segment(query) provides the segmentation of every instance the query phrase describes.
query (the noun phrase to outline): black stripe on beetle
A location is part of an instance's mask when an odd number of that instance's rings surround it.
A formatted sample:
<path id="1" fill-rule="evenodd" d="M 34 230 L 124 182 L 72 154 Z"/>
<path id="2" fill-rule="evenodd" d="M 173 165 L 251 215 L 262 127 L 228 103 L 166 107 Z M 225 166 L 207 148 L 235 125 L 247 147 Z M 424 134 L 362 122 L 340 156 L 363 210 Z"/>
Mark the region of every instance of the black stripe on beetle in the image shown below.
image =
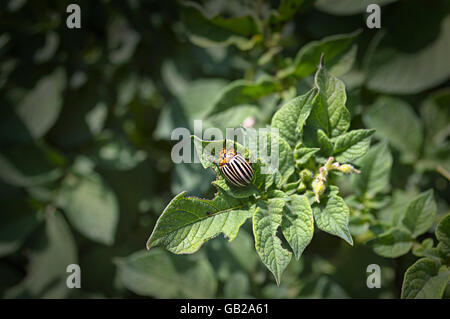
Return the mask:
<path id="1" fill-rule="evenodd" d="M 221 153 L 221 158 L 219 164 L 219 168 L 221 172 L 228 181 L 234 185 L 238 187 L 243 187 L 250 184 L 252 182 L 254 174 L 253 170 L 249 163 L 239 154 L 238 154 L 233 150 L 229 151 L 224 149 Z"/>

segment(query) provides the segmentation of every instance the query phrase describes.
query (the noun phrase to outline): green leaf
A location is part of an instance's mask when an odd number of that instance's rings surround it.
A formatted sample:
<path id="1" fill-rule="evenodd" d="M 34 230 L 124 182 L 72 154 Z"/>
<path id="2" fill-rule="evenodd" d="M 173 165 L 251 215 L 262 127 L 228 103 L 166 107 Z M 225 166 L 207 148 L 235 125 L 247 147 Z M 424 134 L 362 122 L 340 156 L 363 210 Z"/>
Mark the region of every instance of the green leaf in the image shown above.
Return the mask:
<path id="1" fill-rule="evenodd" d="M 327 107 L 328 105 L 323 101 L 326 101 L 326 97 L 318 92 L 313 105 L 310 116 L 308 117 L 305 128 L 305 132 L 303 140 L 310 148 L 316 146 L 318 138 L 317 135 L 317 130 L 322 130 L 328 136 L 330 131 L 329 117 L 329 113 Z"/>
<path id="2" fill-rule="evenodd" d="M 418 257 L 427 257 L 433 259 L 439 260 L 440 261 L 443 256 L 441 251 L 436 247 L 432 247 L 434 243 L 432 238 L 425 238 L 427 239 L 423 240 L 421 244 L 413 246 L 412 251 L 413 254 Z"/>
<path id="3" fill-rule="evenodd" d="M 118 65 L 127 63 L 132 59 L 137 46 L 140 40 L 140 34 L 130 25 L 129 20 L 117 15 L 108 25 L 107 35 L 108 39 L 107 41 L 108 47 L 108 57 L 111 62 Z"/>
<path id="4" fill-rule="evenodd" d="M 351 245 L 353 245 L 353 241 L 348 226 L 349 224 L 350 212 L 348 207 L 343 199 L 336 195 L 323 199 L 319 204 L 312 206 L 313 214 L 317 227 L 323 231 L 339 237 L 343 239 Z"/>
<path id="5" fill-rule="evenodd" d="M 349 227 L 350 233 L 354 236 L 358 236 L 367 232 L 369 229 L 370 224 L 369 223 L 370 218 L 363 216 L 350 216 Z M 351 204 L 348 199 L 346 199 L 347 203 L 351 206 Z"/>
<path id="6" fill-rule="evenodd" d="M 39 221 L 37 217 L 37 213 L 34 211 L 26 197 L 21 194 L 16 194 L 3 198 L 0 202 L 2 208 L 2 212 L 0 215 L 0 258 L 14 252 L 22 245 L 25 240 L 39 224 Z"/>
<path id="7" fill-rule="evenodd" d="M 61 168 L 65 164 L 65 160 L 62 155 L 56 152 L 43 143 L 38 142 L 32 144 L 15 146 L 0 151 L 0 178 L 9 184 L 17 186 L 28 187 L 48 183 L 55 180 L 61 176 L 62 172 Z"/>
<path id="8" fill-rule="evenodd" d="M 317 0 L 315 4 L 316 8 L 320 10 L 329 14 L 343 16 L 352 15 L 360 13 L 365 13 L 369 4 L 376 4 L 382 6 L 396 1 L 398 0 L 361 0 L 357 1 L 351 0 L 342 0 L 338 1 L 332 0 Z"/>
<path id="9" fill-rule="evenodd" d="M 187 77 L 184 73 L 181 67 L 177 65 L 176 61 L 169 59 L 165 59 L 161 66 L 161 79 L 163 80 L 164 84 L 167 88 L 173 95 L 178 97 L 184 94 L 188 89 L 190 81 L 189 82 Z"/>
<path id="10" fill-rule="evenodd" d="M 450 63 L 445 53 L 450 44 L 450 16 L 448 16 L 448 9 L 442 7 L 447 4 L 438 1 L 436 6 L 429 8 L 419 1 L 412 1 L 405 3 L 400 1 L 393 14 L 396 18 L 393 26 L 389 27 L 389 32 L 381 32 L 374 37 L 370 45 L 365 58 L 367 87 L 372 90 L 392 94 L 414 94 L 436 86 L 446 81 L 450 74 Z M 427 10 L 427 15 L 423 15 L 424 10 Z"/>
<path id="11" fill-rule="evenodd" d="M 353 130 L 337 137 L 335 141 L 334 149 L 333 154 L 336 160 L 340 162 L 345 163 L 352 161 L 366 154 L 367 150 L 369 149 L 371 137 L 376 130 L 360 129 L 357 130 Z"/>
<path id="12" fill-rule="evenodd" d="M 226 180 L 222 175 L 218 175 L 218 178 L 212 182 L 213 185 L 223 190 L 229 194 L 230 195 L 236 198 L 247 198 L 253 195 L 256 195 L 260 192 L 253 186 L 255 185 L 249 185 L 245 187 L 238 187 L 233 185 Z"/>
<path id="13" fill-rule="evenodd" d="M 272 32 L 281 31 L 283 26 L 292 19 L 295 14 L 301 9 L 303 5 L 307 4 L 307 1 L 303 0 L 281 0 L 280 4 L 277 10 L 272 10 L 266 22 Z"/>
<path id="14" fill-rule="evenodd" d="M 440 243 L 443 247 L 447 253 L 450 253 L 450 214 L 449 214 L 443 218 L 438 224 L 435 232 L 437 238 L 440 242 Z"/>
<path id="15" fill-rule="evenodd" d="M 326 37 L 321 40 L 311 42 L 302 47 L 297 54 L 295 59 L 293 65 L 279 71 L 277 75 L 278 78 L 284 78 L 290 76 L 294 76 L 299 78 L 303 78 L 308 76 L 316 70 L 320 60 L 320 56 L 323 54 L 328 68 L 332 68 L 333 65 L 339 63 L 342 54 L 347 48 L 348 50 L 355 39 L 360 33 L 360 30 L 346 34 L 334 35 Z"/>
<path id="16" fill-rule="evenodd" d="M 253 237 L 250 233 L 243 229 L 232 243 L 227 243 L 227 248 L 232 256 L 239 264 L 239 268 L 244 270 L 249 273 L 255 272 L 259 265 L 259 258 L 255 250 Z"/>
<path id="17" fill-rule="evenodd" d="M 308 279 L 306 286 L 302 288 L 299 298 L 320 299 L 350 299 L 350 297 L 343 287 L 332 278 L 334 277 L 324 274 L 316 276 L 314 279 Z"/>
<path id="18" fill-rule="evenodd" d="M 190 40 L 195 44 L 202 47 L 221 47 L 233 44 L 242 50 L 250 50 L 261 38 L 257 36 L 261 33 L 255 18 L 251 15 L 240 17 L 224 18 L 219 15 L 212 17 L 208 16 L 198 4 L 191 2 L 181 2 L 181 17 Z"/>
<path id="19" fill-rule="evenodd" d="M 181 107 L 187 117 L 194 119 L 203 119 L 214 107 L 214 102 L 219 92 L 226 87 L 228 81 L 221 79 L 198 79 L 200 80 L 191 81 L 184 91 L 178 97 Z"/>
<path id="20" fill-rule="evenodd" d="M 253 134 L 247 134 L 246 136 L 248 145 L 252 145 L 256 146 L 258 157 L 261 161 L 261 175 L 265 176 L 266 180 L 266 185 L 265 189 L 267 190 L 270 185 L 270 178 L 273 178 L 276 185 L 279 188 L 286 183 L 295 170 L 293 152 L 291 148 L 284 138 L 283 138 L 271 129 L 259 130 L 257 135 Z"/>
<path id="21" fill-rule="evenodd" d="M 148 249 L 158 246 L 161 246 L 176 254 L 188 254 L 196 252 L 206 241 L 222 233 L 231 241 L 235 238 L 241 225 L 251 216 L 251 211 L 248 207 L 248 202 L 232 197 L 219 189 L 214 199 L 210 200 L 193 197 L 185 197 L 185 192 L 180 193 L 168 204 L 159 218 L 152 233 L 149 238 L 147 244 Z"/>
<path id="22" fill-rule="evenodd" d="M 345 86 L 343 82 L 331 74 L 323 67 L 319 67 L 319 68 L 315 75 L 315 84 L 319 91 L 318 96 L 315 102 L 320 105 L 317 107 L 320 109 L 326 110 L 328 121 L 328 125 L 324 129 L 325 133 L 331 137 L 339 136 L 347 131 L 350 125 L 350 114 L 345 105 L 347 97 L 346 98 Z"/>
<path id="23" fill-rule="evenodd" d="M 283 208 L 286 202 L 282 199 L 274 198 L 260 204 L 256 209 L 253 215 L 253 231 L 255 239 L 255 247 L 262 261 L 273 274 L 278 286 L 280 282 L 282 274 L 291 260 L 292 253 L 286 249 L 282 247 L 281 239 L 277 235 L 277 229 L 281 226 L 283 213 Z"/>
<path id="24" fill-rule="evenodd" d="M 179 127 L 184 127 L 189 128 L 190 126 L 189 122 L 178 103 L 169 103 L 164 106 L 159 117 L 158 122 L 152 136 L 157 139 L 171 140 L 171 135 L 174 130 Z"/>
<path id="25" fill-rule="evenodd" d="M 319 151 L 320 151 L 320 148 L 313 148 L 301 147 L 295 149 L 294 154 L 295 162 L 301 164 L 299 165 L 304 165 L 313 155 Z"/>
<path id="26" fill-rule="evenodd" d="M 401 220 L 401 222 L 411 233 L 414 238 L 424 233 L 433 225 L 435 218 L 437 209 L 433 194 L 433 190 L 431 188 L 430 190 L 422 193 L 417 196 L 409 203 L 407 208 Z"/>
<path id="27" fill-rule="evenodd" d="M 209 242 L 205 248 L 208 255 L 208 259 L 212 264 L 217 276 L 220 281 L 225 281 L 234 273 L 242 271 L 246 273 L 256 273 L 260 270 L 261 262 L 254 245 L 253 235 L 248 233 L 246 230 L 241 228 L 236 238 L 232 242 L 220 237 L 215 240 Z"/>
<path id="28" fill-rule="evenodd" d="M 66 92 L 63 105 L 57 121 L 48 133 L 52 142 L 64 149 L 75 150 L 84 148 L 103 127 L 105 123 L 105 114 L 112 108 L 105 99 L 104 87 L 98 75 L 90 74 L 87 81 L 80 88 L 68 90 Z"/>
<path id="29" fill-rule="evenodd" d="M 171 186 L 171 190 L 173 194 L 178 194 L 185 190 L 189 190 L 189 194 L 195 196 L 200 196 L 206 193 L 211 187 L 210 183 L 215 179 L 215 175 L 212 171 L 203 169 L 203 167 L 195 163 L 180 163 L 174 166 L 172 173 Z"/>
<path id="30" fill-rule="evenodd" d="M 421 110 L 421 117 L 424 123 L 426 132 L 427 144 L 431 144 L 436 147 L 445 142 L 445 140 L 450 134 L 450 111 L 448 107 L 450 103 L 450 89 L 443 89 L 430 95 L 423 103 Z"/>
<path id="31" fill-rule="evenodd" d="M 214 101 L 214 105 L 211 109 L 210 115 L 220 113 L 232 107 L 239 105 L 244 105 L 253 104 L 260 98 L 275 92 L 281 91 L 281 84 L 270 78 L 265 78 L 257 82 L 255 82 L 244 80 L 237 80 L 230 83 L 226 86 L 218 93 L 218 97 Z"/>
<path id="32" fill-rule="evenodd" d="M 326 142 L 325 136 L 332 138 L 343 134 L 348 130 L 350 123 L 350 114 L 345 106 L 346 100 L 345 86 L 342 81 L 331 75 L 323 66 L 319 66 L 319 68 L 315 75 L 315 85 L 318 90 L 310 115 L 306 123 L 304 141 L 308 147 L 315 147 L 317 143 L 324 142 L 324 152 L 329 152 L 329 143 Z M 322 130 L 324 134 L 320 134 L 318 130 Z"/>
<path id="33" fill-rule="evenodd" d="M 219 128 L 226 135 L 226 128 L 232 128 L 239 127 L 244 124 L 244 121 L 249 118 L 255 119 L 259 116 L 260 112 L 259 106 L 251 105 L 237 105 L 239 106 L 232 107 L 222 112 L 218 113 L 208 117 L 204 122 L 204 126 L 209 128 L 210 127 Z"/>
<path id="34" fill-rule="evenodd" d="M 317 92 L 318 91 L 314 88 L 305 94 L 297 97 L 282 106 L 274 115 L 271 122 L 271 126 L 274 128 L 278 128 L 280 136 L 287 141 L 291 148 L 294 148 L 297 143 L 300 139 L 303 131 L 303 127 L 310 114 Z"/>
<path id="35" fill-rule="evenodd" d="M 228 277 L 224 287 L 224 298 L 231 299 L 244 298 L 248 298 L 250 290 L 250 284 L 248 276 L 242 272 L 237 272 L 232 274 Z"/>
<path id="36" fill-rule="evenodd" d="M 203 255 L 187 256 L 175 256 L 168 253 L 162 249 L 156 248 L 150 252 L 146 251 L 138 251 L 127 257 L 115 259 L 118 270 L 118 276 L 124 286 L 128 289 L 139 295 L 160 298 L 209 298 L 214 295 L 217 289 L 217 283 L 212 266 Z"/>
<path id="37" fill-rule="evenodd" d="M 426 158 L 417 163 L 417 167 L 423 167 L 430 170 L 436 170 L 444 176 L 448 176 L 450 169 L 450 144 L 447 139 L 450 135 L 450 112 L 448 106 L 450 102 L 450 90 L 446 89 L 442 89 L 429 96 L 422 105 L 421 114 L 425 128 L 424 158 Z"/>
<path id="38" fill-rule="evenodd" d="M 442 298 L 446 287 L 450 279 L 450 270 L 445 266 L 440 266 L 440 263 L 435 260 L 428 258 L 421 258 L 406 271 L 402 287 L 401 298 L 404 299 L 437 299 Z"/>
<path id="39" fill-rule="evenodd" d="M 32 142 L 34 139 L 28 129 L 26 125 L 19 116 L 13 106 L 6 104 L 1 107 L 0 113 L 0 145 L 11 145 L 15 144 L 18 145 Z"/>
<path id="40" fill-rule="evenodd" d="M 376 129 L 376 136 L 389 141 L 391 145 L 402 153 L 402 160 L 406 162 L 411 162 L 418 158 L 422 144 L 423 138 L 422 129 L 422 125 L 419 119 L 412 109 L 410 105 L 397 98 L 385 97 L 380 97 L 370 109 L 364 114 L 363 119 L 366 125 L 370 128 Z"/>
<path id="41" fill-rule="evenodd" d="M 98 165 L 105 168 L 115 170 L 129 170 L 135 167 L 147 158 L 146 151 L 137 149 L 125 136 L 110 131 L 106 131 L 96 138 L 95 147 L 88 153 L 91 159 Z"/>
<path id="42" fill-rule="evenodd" d="M 391 201 L 390 205 L 385 208 L 380 214 L 385 216 L 384 220 L 390 224 L 394 226 L 401 226 L 401 220 L 411 199 L 417 195 L 417 192 L 409 190 L 408 191 L 404 191 L 400 189 L 394 189 L 392 193 Z"/>
<path id="43" fill-rule="evenodd" d="M 26 94 L 24 98 L 19 104 L 16 109 L 17 113 L 27 127 L 32 136 L 37 139 L 45 135 L 47 131 L 51 128 L 56 121 L 60 112 L 63 100 L 63 90 L 65 89 L 66 77 L 64 72 L 62 69 L 58 69 L 49 75 L 41 78 L 34 88 Z"/>
<path id="44" fill-rule="evenodd" d="M 395 227 L 367 242 L 367 245 L 373 248 L 373 249 L 378 255 L 389 258 L 396 258 L 405 254 L 411 249 L 413 243 L 413 239 L 410 233 L 406 232 L 406 231 L 396 227 Z"/>
<path id="45" fill-rule="evenodd" d="M 98 102 L 90 111 L 89 110 L 85 116 L 85 121 L 88 128 L 92 135 L 96 135 L 100 133 L 102 130 L 106 121 L 108 110 L 107 105 L 103 102 Z"/>
<path id="46" fill-rule="evenodd" d="M 361 174 L 352 176 L 352 183 L 357 194 L 369 199 L 374 198 L 377 193 L 387 193 L 390 189 L 390 174 L 393 160 L 387 143 L 383 142 L 370 148 L 366 155 L 357 160 L 355 164 L 359 166 Z"/>
<path id="47" fill-rule="evenodd" d="M 24 280 L 7 292 L 7 298 L 64 298 L 70 291 L 66 285 L 67 274 L 66 269 L 69 264 L 78 264 L 77 257 L 76 244 L 73 238 L 68 225 L 63 217 L 60 213 L 53 211 L 47 211 L 45 218 L 45 230 L 39 233 L 38 237 L 34 239 L 33 244 L 37 248 L 30 253 L 30 260 L 27 266 L 27 274 Z"/>
<path id="48" fill-rule="evenodd" d="M 99 175 L 92 172 L 87 176 L 81 176 L 69 175 L 65 178 L 57 200 L 59 206 L 63 208 L 71 224 L 83 235 L 92 240 L 111 246 L 114 242 L 115 234 L 119 218 L 119 206 L 115 194 Z"/>
<path id="49" fill-rule="evenodd" d="M 286 209 L 284 211 L 282 223 L 282 232 L 292 249 L 297 259 L 298 260 L 307 246 L 308 246 L 312 239 L 314 231 L 313 213 L 306 196 L 292 195 L 290 203 L 286 205 Z"/>
<path id="50" fill-rule="evenodd" d="M 333 145 L 331 141 L 325 133 L 320 129 L 317 130 L 317 135 L 318 143 L 320 147 L 320 153 L 324 155 L 325 156 L 330 156 L 333 152 Z"/>

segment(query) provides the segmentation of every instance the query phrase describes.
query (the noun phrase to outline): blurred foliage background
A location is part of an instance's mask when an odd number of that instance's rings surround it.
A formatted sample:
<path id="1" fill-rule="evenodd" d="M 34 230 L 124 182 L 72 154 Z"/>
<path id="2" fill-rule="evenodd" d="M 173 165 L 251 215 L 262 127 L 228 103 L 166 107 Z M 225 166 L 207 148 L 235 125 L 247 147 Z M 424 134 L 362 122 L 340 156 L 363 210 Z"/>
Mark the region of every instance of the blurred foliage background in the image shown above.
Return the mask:
<path id="1" fill-rule="evenodd" d="M 214 193 L 212 172 L 203 170 L 200 164 L 174 164 L 171 159 L 171 131 L 177 127 L 193 128 L 193 119 L 204 119 L 204 127 L 237 127 L 248 117 L 255 121 L 255 127 L 264 127 L 282 102 L 306 91 L 313 84 L 311 75 L 305 73 L 274 92 L 259 95 L 222 113 L 209 115 L 212 103 L 220 91 L 235 81 L 243 79 L 257 83 L 296 63 L 296 55 L 305 44 L 333 35 L 361 31 L 331 72 L 345 81 L 353 128 L 377 127 L 377 139 L 385 139 L 390 143 L 394 159 L 386 201 L 394 199 L 397 207 L 422 190 L 433 188 L 440 217 L 449 211 L 449 141 L 450 7 L 448 1 L 392 0 L 369 1 L 382 5 L 381 29 L 366 28 L 366 1 L 275 1 L 249 0 L 233 1 L 207 0 L 198 2 L 201 7 L 173 1 L 40 1 L 12 0 L 0 2 L 0 297 L 8 298 L 133 298 L 146 296 L 156 298 L 399 298 L 404 271 L 417 259 L 410 253 L 397 259 L 382 258 L 358 241 L 353 248 L 337 238 L 318 231 L 300 261 L 292 261 L 279 288 L 256 254 L 250 223 L 246 223 L 235 240 L 229 244 L 222 236 L 208 242 L 197 254 L 176 256 L 160 249 L 145 251 L 145 243 L 158 217 L 173 196 L 184 190 L 193 195 L 210 198 Z M 382 271 L 381 289 L 368 289 L 366 283 L 368 264 L 380 264 Z M 68 289 L 66 267 L 73 262 L 81 266 L 81 289 Z M 68 29 L 66 8 L 72 2 L 81 7 L 81 29 Z M 255 24 L 248 19 L 233 18 L 253 16 Z"/>

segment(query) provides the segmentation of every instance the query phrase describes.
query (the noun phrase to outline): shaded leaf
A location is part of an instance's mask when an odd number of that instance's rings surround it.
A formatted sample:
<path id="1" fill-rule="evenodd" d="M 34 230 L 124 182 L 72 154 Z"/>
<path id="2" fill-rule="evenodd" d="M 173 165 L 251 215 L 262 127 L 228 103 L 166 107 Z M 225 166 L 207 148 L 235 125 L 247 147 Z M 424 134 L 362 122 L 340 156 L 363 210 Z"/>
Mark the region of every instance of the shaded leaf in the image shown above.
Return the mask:
<path id="1" fill-rule="evenodd" d="M 450 271 L 447 266 L 442 266 L 435 260 L 427 258 L 420 259 L 406 271 L 402 287 L 401 298 L 404 299 L 411 299 L 415 298 L 420 299 L 437 299 L 441 298 L 450 279 Z"/>
<path id="2" fill-rule="evenodd" d="M 224 297 L 233 299 L 234 298 L 248 298 L 250 285 L 249 280 L 246 274 L 242 272 L 236 272 L 238 273 L 231 274 L 224 286 Z"/>
<path id="3" fill-rule="evenodd" d="M 52 211 L 47 213 L 45 217 L 45 231 L 39 234 L 39 238 L 33 243 L 39 247 L 30 254 L 30 261 L 27 267 L 27 275 L 23 281 L 9 290 L 7 294 L 7 298 L 64 298 L 70 291 L 66 285 L 66 267 L 71 264 L 77 264 L 77 255 L 76 246 L 68 225 L 60 213 Z"/>
<path id="4" fill-rule="evenodd" d="M 450 16 L 443 18 L 449 12 L 445 8 L 446 3 L 438 1 L 431 10 L 420 1 L 411 1 L 407 4 L 400 2 L 395 15 L 395 24 L 389 32 L 382 32 L 373 38 L 370 48 L 367 53 L 366 60 L 367 86 L 372 90 L 385 93 L 398 94 L 411 94 L 420 92 L 444 82 L 450 76 L 450 66 L 447 57 L 450 35 Z M 423 10 L 427 10 L 428 15 L 423 15 Z"/>
<path id="5" fill-rule="evenodd" d="M 412 245 L 412 239 L 411 234 L 399 228 L 393 228 L 388 231 L 367 242 L 367 243 L 378 255 L 389 258 L 396 258 L 405 254 L 411 249 Z"/>
<path id="6" fill-rule="evenodd" d="M 65 87 L 66 78 L 63 69 L 58 69 L 50 75 L 43 77 L 36 85 L 34 89 L 28 92 L 24 98 L 19 104 L 16 109 L 17 113 L 25 124 L 33 137 L 37 139 L 45 135 L 47 131 L 51 128 L 56 121 L 60 112 L 63 100 L 63 91 Z"/>
<path id="7" fill-rule="evenodd" d="M 333 65 L 339 62 L 340 54 L 350 47 L 351 44 L 360 33 L 360 30 L 346 34 L 334 35 L 324 38 L 318 41 L 311 41 L 300 49 L 296 56 L 293 64 L 287 68 L 279 71 L 276 77 L 283 78 L 289 76 L 293 76 L 301 78 L 308 76 L 316 70 L 319 63 L 321 54 L 324 54 L 326 64 L 328 68 L 332 68 Z"/>
<path id="8" fill-rule="evenodd" d="M 218 96 L 211 110 L 210 114 L 215 114 L 220 113 L 234 106 L 240 105 L 253 104 L 260 98 L 281 90 L 281 84 L 270 78 L 266 78 L 256 82 L 244 80 L 237 80 L 230 83 L 221 90 L 218 94 Z"/>
<path id="9" fill-rule="evenodd" d="M 233 44 L 242 50 L 250 50 L 260 39 L 254 35 L 260 34 L 260 29 L 254 17 L 250 15 L 241 17 L 224 18 L 219 15 L 212 17 L 208 16 L 200 6 L 192 2 L 183 2 L 181 6 L 181 16 L 188 33 L 190 40 L 195 44 L 202 47 L 223 46 L 227 46 Z"/>
<path id="10" fill-rule="evenodd" d="M 31 206 L 26 197 L 22 196 L 19 194 L 14 194 L 16 195 L 9 196 L 1 200 L 2 212 L 0 215 L 0 258 L 14 252 L 21 246 L 24 241 L 38 225 L 39 221 L 36 213 Z"/>
<path id="11" fill-rule="evenodd" d="M 432 226 L 434 222 L 437 209 L 436 204 L 434 199 L 433 190 L 429 190 L 418 195 L 409 203 L 407 208 L 401 220 L 401 222 L 411 233 L 414 238 L 424 233 Z"/>
<path id="12" fill-rule="evenodd" d="M 367 6 L 370 4 L 376 4 L 382 6 L 396 1 L 398 0 L 362 0 L 358 1 L 350 0 L 342 0 L 338 1 L 330 0 L 318 0 L 315 4 L 316 8 L 317 8 L 321 11 L 331 14 L 336 15 L 351 15 L 366 12 Z"/>
<path id="13" fill-rule="evenodd" d="M 437 238 L 442 246 L 442 247 L 448 254 L 450 251 L 450 214 L 449 214 L 443 218 L 438 224 L 435 232 Z"/>
<path id="14" fill-rule="evenodd" d="M 115 194 L 105 182 L 96 173 L 90 173 L 89 176 L 79 176 L 69 175 L 64 179 L 63 184 L 58 197 L 58 203 L 64 210 L 71 224 L 83 235 L 92 240 L 108 245 L 113 244 L 119 217 L 119 209 L 117 200 Z"/>
<path id="15" fill-rule="evenodd" d="M 423 138 L 422 133 L 422 125 L 419 119 L 412 109 L 410 105 L 397 98 L 385 97 L 380 97 L 370 109 L 363 116 L 364 121 L 367 126 L 376 130 L 375 134 L 379 137 L 387 140 L 395 148 L 402 152 L 402 161 L 411 162 L 419 156 L 420 149 L 422 145 Z"/>
<path id="16" fill-rule="evenodd" d="M 174 256 L 159 248 L 154 248 L 151 252 L 145 251 L 138 251 L 127 257 L 115 260 L 118 268 L 118 276 L 125 287 L 139 295 L 160 298 L 178 298 L 182 296 L 186 298 L 207 298 L 215 294 L 217 287 L 217 283 L 212 266 L 203 255 L 195 256 Z"/>
<path id="17" fill-rule="evenodd" d="M 219 92 L 227 86 L 227 81 L 222 79 L 201 79 L 189 82 L 189 86 L 180 94 L 178 96 L 179 101 L 185 115 L 192 119 L 202 119 L 213 109 L 215 104 L 214 102 L 217 97 Z"/>
<path id="18" fill-rule="evenodd" d="M 44 184 L 55 180 L 62 175 L 62 167 L 65 163 L 65 158 L 59 153 L 50 148 L 46 145 L 42 143 L 32 143 L 34 144 L 23 145 L 5 149 L 0 152 L 0 178 L 12 185 L 25 187 Z"/>
<path id="19" fill-rule="evenodd" d="M 361 171 L 361 174 L 352 176 L 352 183 L 357 194 L 362 195 L 367 198 L 373 198 L 378 193 L 387 193 L 390 189 L 390 174 L 393 160 L 387 143 L 382 142 L 370 148 L 370 150 L 362 157 L 355 162 L 359 167 Z"/>

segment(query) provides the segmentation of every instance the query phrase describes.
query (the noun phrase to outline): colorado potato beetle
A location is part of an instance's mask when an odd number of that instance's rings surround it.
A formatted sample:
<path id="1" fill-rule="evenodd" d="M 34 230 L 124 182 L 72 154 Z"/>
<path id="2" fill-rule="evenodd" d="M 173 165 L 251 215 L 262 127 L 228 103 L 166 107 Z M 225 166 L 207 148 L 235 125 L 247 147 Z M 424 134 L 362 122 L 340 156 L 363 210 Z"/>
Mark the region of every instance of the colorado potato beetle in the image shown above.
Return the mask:
<path id="1" fill-rule="evenodd" d="M 225 177 L 229 182 L 238 187 L 243 187 L 251 183 L 254 176 L 254 172 L 251 166 L 247 160 L 243 156 L 239 154 L 234 150 L 222 149 L 220 153 L 219 164 L 219 170 Z"/>

